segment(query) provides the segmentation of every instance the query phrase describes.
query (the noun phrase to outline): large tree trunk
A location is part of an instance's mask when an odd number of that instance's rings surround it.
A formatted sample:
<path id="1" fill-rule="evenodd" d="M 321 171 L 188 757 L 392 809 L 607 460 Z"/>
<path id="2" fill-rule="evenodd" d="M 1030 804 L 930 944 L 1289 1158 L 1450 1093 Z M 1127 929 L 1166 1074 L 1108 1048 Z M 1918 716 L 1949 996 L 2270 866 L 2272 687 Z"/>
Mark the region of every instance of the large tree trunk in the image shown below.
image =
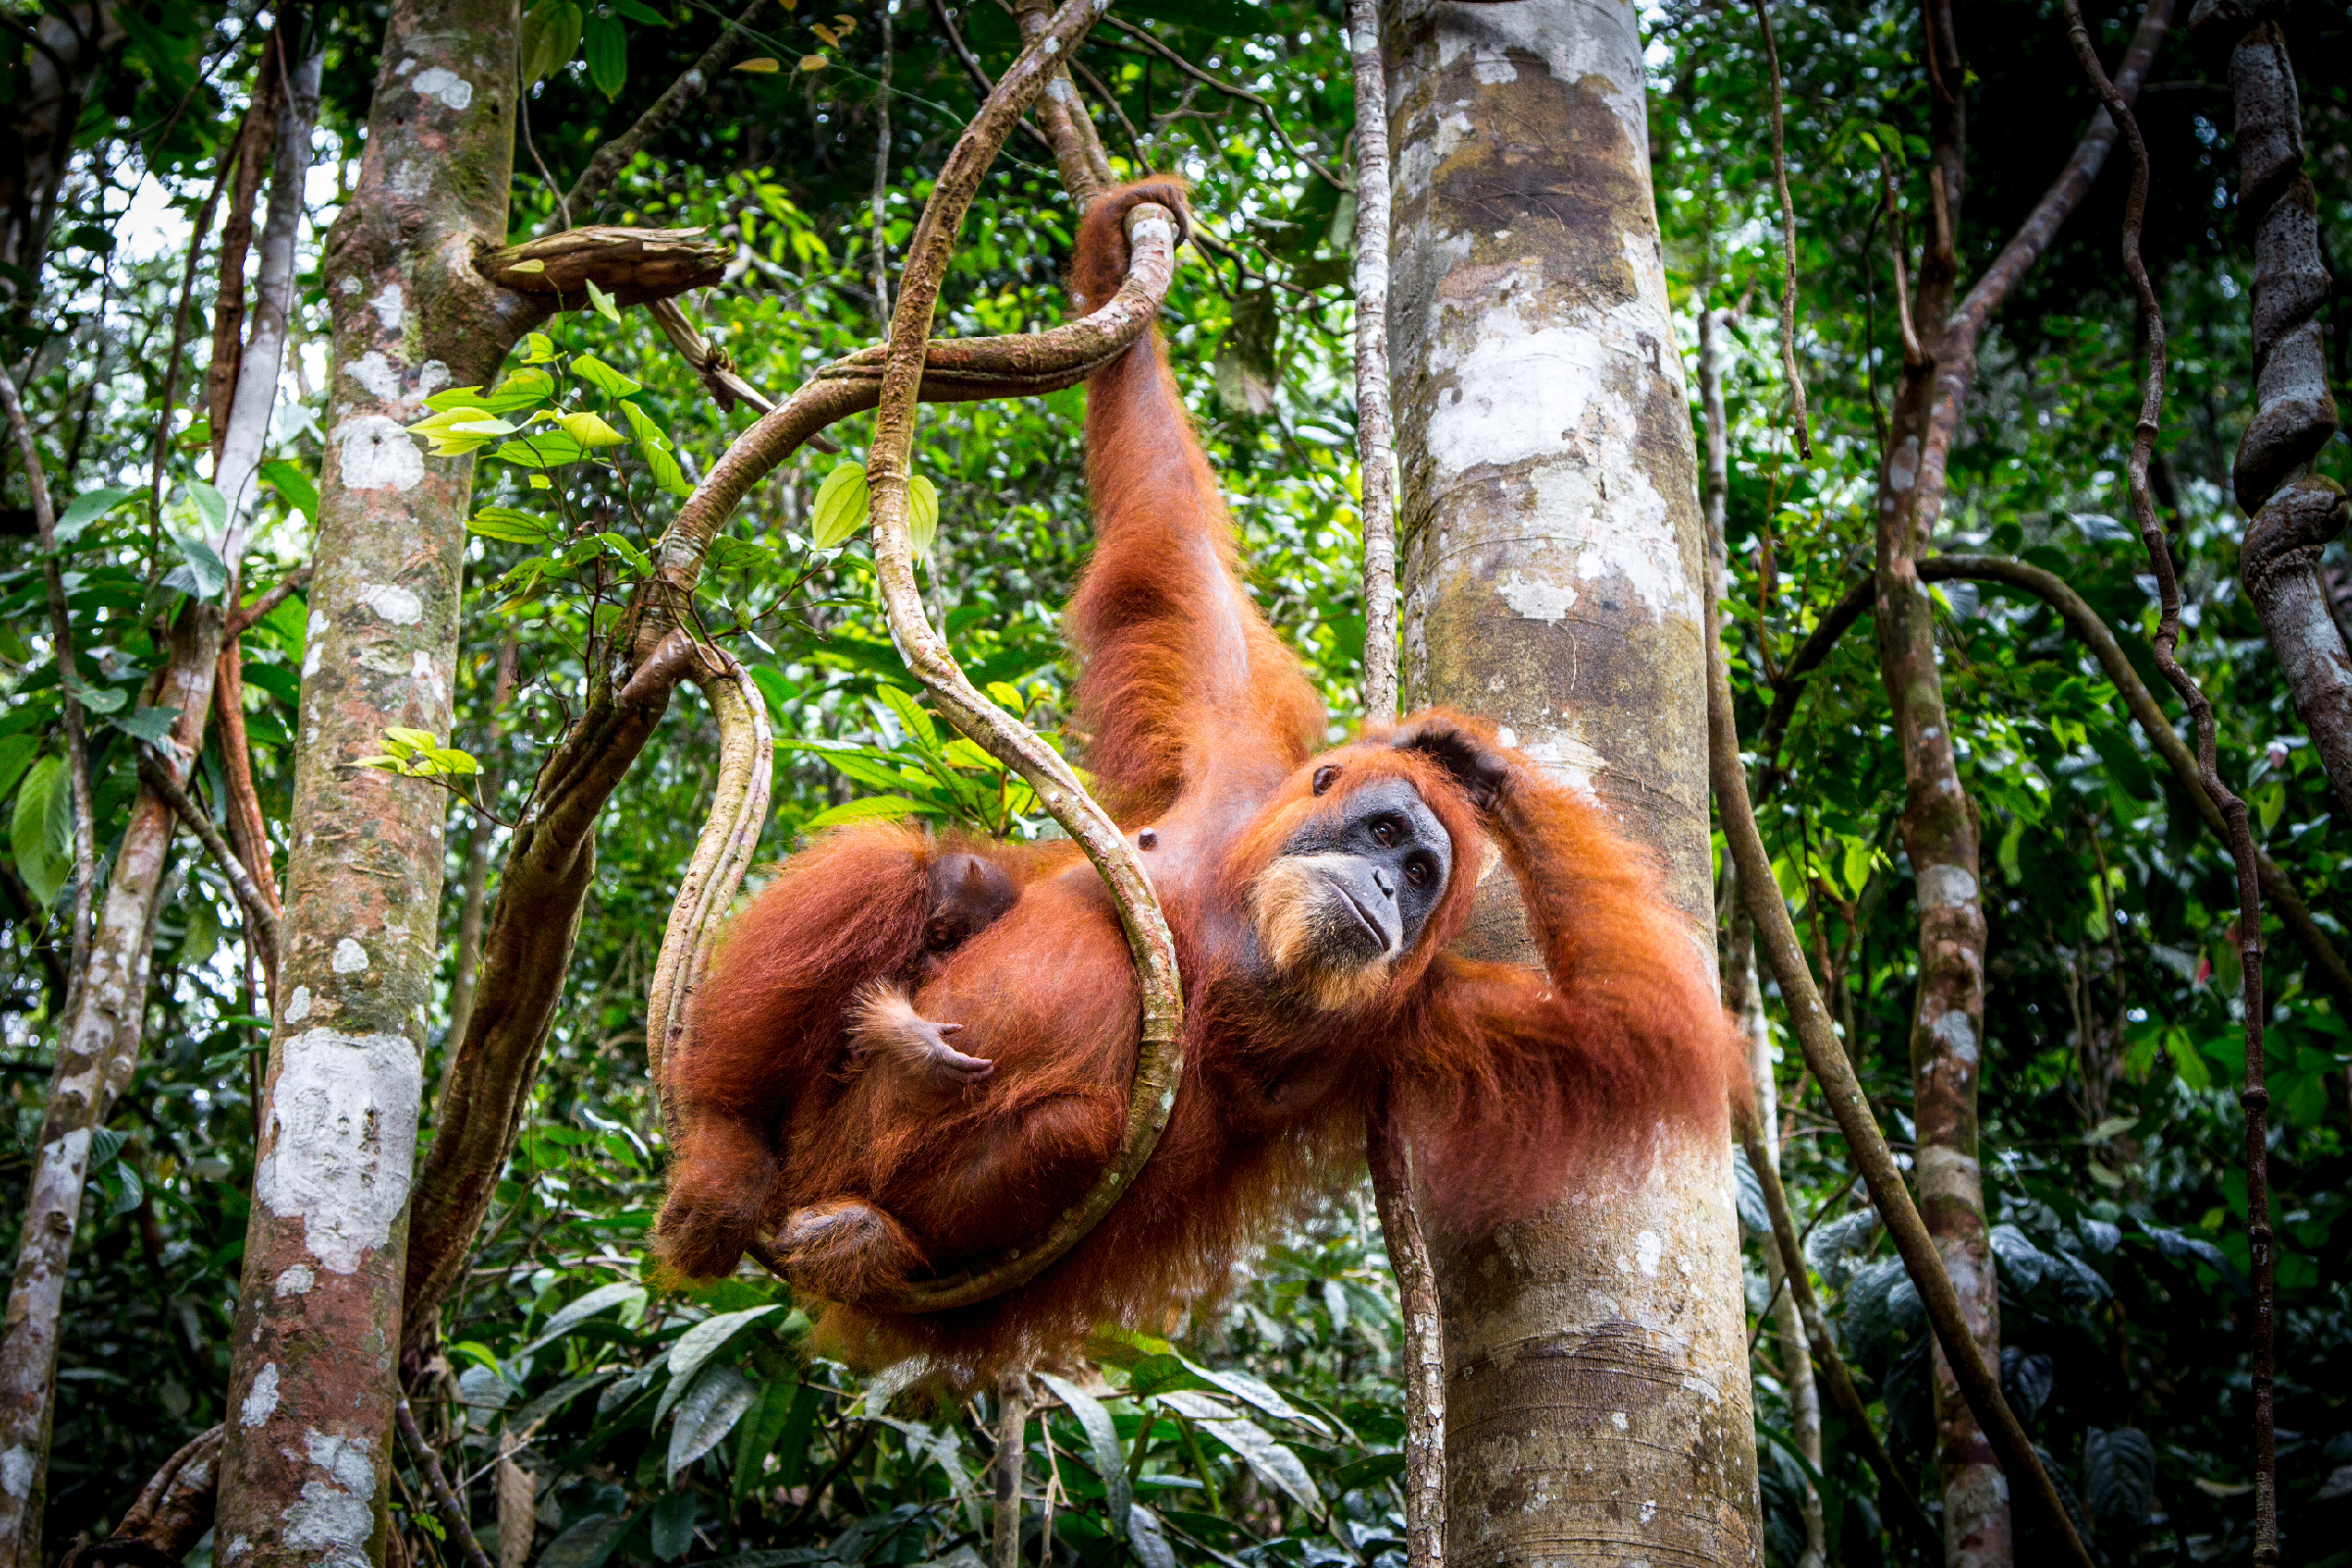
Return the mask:
<path id="1" fill-rule="evenodd" d="M 531 308 L 476 273 L 473 255 L 506 240 L 517 73 L 518 0 L 393 0 L 358 184 L 321 259 L 336 344 L 300 715 L 280 976 L 242 1277 L 217 1530 L 223 1567 L 380 1561 L 396 1378 L 403 1254 L 437 944 L 446 800 L 436 785 L 356 765 L 393 725 L 448 733 L 471 459 L 429 459 L 402 428 L 439 386 L 490 383 Z"/>
<path id="2" fill-rule="evenodd" d="M 117 850 L 87 966 L 63 1026 L 0 1342 L 0 1565 L 38 1568 L 44 1563 L 40 1528 L 67 1269 L 80 1210 L 92 1138 L 139 1064 L 151 954 L 171 845 L 179 825 L 173 808 L 152 788 L 141 788 Z M 214 477 L 230 505 L 220 535 L 209 542 L 232 569 L 243 557 L 258 468 L 273 408 L 296 270 L 295 248 L 318 92 L 320 62 L 315 54 L 297 65 L 281 117 L 257 291 L 254 330 L 243 359 L 254 372 L 237 383 L 224 433 L 228 445 Z M 189 601 L 174 624 L 166 666 L 152 680 L 142 702 L 177 713 L 169 744 L 157 749 L 175 783 L 184 783 L 204 741 L 223 625 L 223 607 Z"/>
<path id="3" fill-rule="evenodd" d="M 1405 706 L 1445 702 L 1494 716 L 1519 745 L 1605 803 L 1632 838 L 1655 849 L 1695 944 L 1712 953 L 1702 572 L 1707 569 L 1686 396 L 1667 299 L 1648 165 L 1641 41 L 1632 9 L 1586 0 L 1477 7 L 1398 0 L 1385 11 L 1396 155 L 1394 335 L 1402 483 Z M 1755 1463 L 1739 1249 L 1727 1146 L 1686 1140 L 1663 1149 L 1646 1180 L 1573 1193 L 1545 1215 L 1440 1256 L 1448 1368 L 1448 1553 L 1459 1567 L 1542 1560 L 1756 1562 Z M 1467 939 L 1487 953 L 1529 957 L 1523 916 L 1496 889 Z"/>

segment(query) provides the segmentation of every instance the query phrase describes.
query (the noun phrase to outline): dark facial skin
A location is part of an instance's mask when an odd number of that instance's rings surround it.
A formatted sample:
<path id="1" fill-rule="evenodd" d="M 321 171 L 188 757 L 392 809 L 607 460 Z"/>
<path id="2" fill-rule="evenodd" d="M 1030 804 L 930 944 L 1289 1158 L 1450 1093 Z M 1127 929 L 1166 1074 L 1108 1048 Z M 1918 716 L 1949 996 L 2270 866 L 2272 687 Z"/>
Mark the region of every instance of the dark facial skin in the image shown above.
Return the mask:
<path id="1" fill-rule="evenodd" d="M 1330 906 L 1335 917 L 1318 922 L 1319 940 L 1327 945 L 1326 956 L 1335 962 L 1359 964 L 1398 956 L 1410 949 L 1446 890 L 1451 867 L 1451 843 L 1442 824 L 1409 784 L 1390 778 L 1348 794 L 1341 815 L 1312 822 L 1284 846 L 1284 858 L 1312 858 L 1312 867 L 1342 898 Z M 1319 770 L 1315 782 L 1318 795 L 1337 782 L 1337 767 Z"/>
<path id="2" fill-rule="evenodd" d="M 1009 911 L 1019 895 L 1009 876 L 996 863 L 975 855 L 956 853 L 940 857 L 929 868 L 930 906 L 925 918 L 919 978 L 927 979 L 944 959 L 971 938 Z"/>

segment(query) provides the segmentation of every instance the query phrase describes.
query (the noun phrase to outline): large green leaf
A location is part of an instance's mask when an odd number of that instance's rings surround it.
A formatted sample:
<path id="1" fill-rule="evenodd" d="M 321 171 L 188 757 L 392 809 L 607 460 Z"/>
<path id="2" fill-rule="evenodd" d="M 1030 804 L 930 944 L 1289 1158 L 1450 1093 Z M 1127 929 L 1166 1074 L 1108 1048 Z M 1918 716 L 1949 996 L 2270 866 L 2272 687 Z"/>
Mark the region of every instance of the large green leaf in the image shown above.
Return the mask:
<path id="1" fill-rule="evenodd" d="M 18 874 L 31 894 L 37 907 L 45 908 L 55 901 L 71 870 L 71 791 L 67 784 L 63 759 L 51 755 L 34 761 L 18 790 L 12 821 L 12 844 Z M 57 832 L 58 807 L 62 802 L 67 831 Z"/>

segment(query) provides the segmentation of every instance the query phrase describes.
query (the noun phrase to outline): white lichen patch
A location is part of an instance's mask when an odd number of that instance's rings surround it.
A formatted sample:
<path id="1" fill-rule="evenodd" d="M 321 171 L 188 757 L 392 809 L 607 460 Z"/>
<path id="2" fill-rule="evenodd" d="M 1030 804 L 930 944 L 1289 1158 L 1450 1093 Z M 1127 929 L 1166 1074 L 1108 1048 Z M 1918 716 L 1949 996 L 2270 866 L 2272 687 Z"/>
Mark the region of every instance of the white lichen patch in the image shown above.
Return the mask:
<path id="1" fill-rule="evenodd" d="M 35 1455 L 29 1447 L 21 1444 L 0 1454 L 0 1489 L 9 1496 L 22 1499 L 29 1496 L 37 1467 Z"/>
<path id="2" fill-rule="evenodd" d="M 274 1295 L 280 1298 L 307 1295 L 314 1288 L 316 1281 L 316 1272 L 310 1265 L 296 1264 L 282 1271 L 274 1283 Z"/>
<path id="3" fill-rule="evenodd" d="M 254 1197 L 280 1219 L 302 1221 L 308 1250 L 318 1264 L 337 1274 L 351 1274 L 368 1253 L 386 1245 L 411 1190 L 420 1096 L 420 1063 L 415 1049 L 401 1034 L 349 1035 L 323 1027 L 296 1035 L 284 1044 L 266 1148 L 254 1177 Z"/>
<path id="4" fill-rule="evenodd" d="M 371 350 L 345 368 L 347 372 L 362 388 L 381 402 L 398 403 L 402 396 L 402 382 L 400 373 L 379 350 Z"/>
<path id="5" fill-rule="evenodd" d="M 346 937 L 337 942 L 331 960 L 331 968 L 338 976 L 365 972 L 369 964 L 368 956 L 364 947 L 354 939 Z"/>
<path id="6" fill-rule="evenodd" d="M 278 1401 L 279 1368 L 275 1362 L 265 1363 L 255 1377 L 241 1405 L 239 1420 L 248 1430 L 264 1425 L 275 1411 Z"/>
<path id="7" fill-rule="evenodd" d="M 1495 588 L 1497 595 L 1519 617 L 1555 624 L 1564 617 L 1577 601 L 1578 593 L 1572 585 L 1546 582 L 1530 582 L 1518 570 L 1512 570 Z"/>
<path id="8" fill-rule="evenodd" d="M 1973 1065 L 1980 1059 L 1979 1038 L 1975 1027 L 1967 1012 L 1952 1008 L 1937 1015 L 1930 1025 L 1930 1033 L 1941 1043 L 1950 1056 L 1960 1062 Z"/>
<path id="9" fill-rule="evenodd" d="M 406 493 L 424 478 L 423 455 L 415 440 L 398 422 L 382 415 L 365 415 L 345 419 L 333 432 L 344 487 L 354 491 L 380 490 Z"/>
<path id="10" fill-rule="evenodd" d="M 381 620 L 392 625 L 415 625 L 422 619 L 423 609 L 419 596 L 408 588 L 393 584 L 363 583 L 356 597 Z"/>
<path id="11" fill-rule="evenodd" d="M 451 110 L 463 110 L 468 107 L 473 97 L 473 85 L 447 68 L 433 67 L 417 73 L 411 85 L 419 95 L 437 98 Z"/>
<path id="12" fill-rule="evenodd" d="M 1638 1266 L 1644 1275 L 1656 1276 L 1663 1253 L 1662 1238 L 1655 1231 L 1643 1230 L 1638 1234 L 1636 1241 L 1636 1258 Z"/>
<path id="13" fill-rule="evenodd" d="M 293 1550 L 315 1554 L 314 1560 L 337 1568 L 368 1568 L 368 1544 L 373 1533 L 376 1479 L 367 1439 L 336 1437 L 314 1430 L 305 1434 L 307 1460 L 320 1475 L 305 1481 L 299 1497 L 282 1512 L 283 1544 Z"/>
<path id="14" fill-rule="evenodd" d="M 375 314 L 384 331 L 394 333 L 399 331 L 405 318 L 406 305 L 405 296 L 398 281 L 386 282 L 378 293 L 367 303 Z"/>
<path id="15" fill-rule="evenodd" d="M 1983 1203 L 1982 1169 L 1978 1159 L 1959 1151 L 1935 1144 L 1925 1144 L 1917 1150 L 1916 1166 L 1922 1199 L 1956 1200 L 1971 1208 L 1981 1208 Z"/>
<path id="16" fill-rule="evenodd" d="M 1977 900 L 1979 889 L 1978 879 L 1962 867 L 1931 863 L 1919 870 L 1917 894 L 1922 906 L 1930 907 L 1966 905 Z"/>
<path id="17" fill-rule="evenodd" d="M 289 1023 L 299 1023 L 308 1018 L 312 1009 L 312 998 L 307 986 L 297 986 L 290 995 L 284 1013 L 285 1021 Z"/>

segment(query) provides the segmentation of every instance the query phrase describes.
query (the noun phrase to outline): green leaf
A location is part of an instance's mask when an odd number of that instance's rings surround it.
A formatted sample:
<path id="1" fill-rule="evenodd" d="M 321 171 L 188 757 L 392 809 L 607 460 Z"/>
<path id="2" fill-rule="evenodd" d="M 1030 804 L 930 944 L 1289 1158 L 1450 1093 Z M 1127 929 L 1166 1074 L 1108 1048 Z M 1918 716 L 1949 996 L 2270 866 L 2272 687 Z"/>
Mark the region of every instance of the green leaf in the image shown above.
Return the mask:
<path id="1" fill-rule="evenodd" d="M 562 429 L 583 448 L 598 448 L 624 444 L 628 439 L 600 416 L 592 412 L 575 411 L 558 415 L 557 421 Z"/>
<path id="2" fill-rule="evenodd" d="M 651 575 L 652 563 L 642 550 L 624 536 L 616 532 L 605 531 L 593 536 L 604 544 L 611 553 L 618 556 L 639 575 Z"/>
<path id="3" fill-rule="evenodd" d="M 19 733 L 0 738 L 0 800 L 5 800 L 38 758 L 41 741 L 39 735 Z"/>
<path id="4" fill-rule="evenodd" d="M 107 723 L 150 745 L 158 744 L 169 735 L 179 714 L 180 710 L 141 706 L 127 716 L 109 716 Z"/>
<path id="5" fill-rule="evenodd" d="M 2213 1074 L 2204 1056 L 2196 1048 L 2183 1030 L 2168 1031 L 2165 1042 L 2180 1079 L 2193 1092 L 2202 1093 L 2212 1088 Z"/>
<path id="6" fill-rule="evenodd" d="M 639 0 L 609 0 L 612 10 L 619 16 L 643 24 L 665 27 L 671 24 L 661 14 Z"/>
<path id="7" fill-rule="evenodd" d="M 812 506 L 811 540 L 816 549 L 833 549 L 850 538 L 865 525 L 870 512 L 870 498 L 863 465 L 849 460 L 836 466 L 820 485 Z"/>
<path id="8" fill-rule="evenodd" d="M 935 484 L 924 475 L 910 475 L 908 483 L 908 517 L 909 533 L 913 554 L 918 557 L 928 556 L 935 538 L 940 514 L 940 498 Z"/>
<path id="9" fill-rule="evenodd" d="M 760 1478 L 764 1461 L 780 1441 L 797 1405 L 806 1403 L 812 1414 L 816 1398 L 815 1390 L 798 1383 L 780 1382 L 767 1385 L 756 1409 L 741 1425 L 732 1478 L 731 1498 L 738 1508 Z"/>
<path id="10" fill-rule="evenodd" d="M 525 89 L 568 64 L 579 46 L 584 18 L 578 4 L 535 4 L 523 22 L 520 42 L 520 60 Z"/>
<path id="11" fill-rule="evenodd" d="M 500 445 L 493 455 L 502 460 L 527 468 L 544 469 L 579 461 L 585 454 L 579 443 L 562 431 L 539 431 Z"/>
<path id="12" fill-rule="evenodd" d="M 804 833 L 814 833 L 847 823 L 881 818 L 900 818 L 926 809 L 914 801 L 900 795 L 879 795 L 859 798 L 829 808 L 808 819 L 803 826 Z"/>
<path id="13" fill-rule="evenodd" d="M 692 1326 L 676 1341 L 669 1353 L 670 1383 L 657 1407 L 654 1423 L 657 1427 L 694 1379 L 695 1374 L 740 1331 L 758 1319 L 781 1309 L 779 1302 L 714 1316 Z"/>
<path id="14" fill-rule="evenodd" d="M 712 567 L 721 570 L 756 570 L 775 565 L 777 559 L 775 552 L 768 546 L 728 536 L 720 536 L 712 541 L 708 554 Z"/>
<path id="15" fill-rule="evenodd" d="M 1263 1480 L 1279 1489 L 1312 1512 L 1321 1513 L 1324 1505 L 1318 1490 L 1296 1453 L 1255 1425 L 1206 1396 L 1178 1391 L 1164 1396 L 1164 1402 L 1199 1423 L 1202 1433 L 1211 1436 L 1249 1464 Z"/>
<path id="16" fill-rule="evenodd" d="M 583 280 L 592 305 L 598 313 L 616 324 L 621 320 L 613 298 L 598 285 L 593 278 Z"/>
<path id="17" fill-rule="evenodd" d="M 1127 1535 L 1133 1491 L 1115 1427 L 1106 1408 L 1092 1395 L 1063 1379 L 1042 1371 L 1038 1376 L 1070 1410 L 1086 1434 L 1094 1469 L 1106 1488 L 1110 1532 L 1115 1538 Z"/>
<path id="18" fill-rule="evenodd" d="M 558 1537 L 536 1559 L 537 1568 L 604 1568 L 638 1516 L 633 1513 L 620 1515 L 592 1515 L 574 1524 Z"/>
<path id="19" fill-rule="evenodd" d="M 134 1168 L 125 1163 L 119 1165 L 109 1173 L 107 1185 L 113 1195 L 107 1209 L 111 1217 L 121 1216 L 138 1208 L 144 1200 L 145 1192 L 141 1179 Z"/>
<path id="20" fill-rule="evenodd" d="M 573 373 L 580 376 L 606 395 L 617 398 L 624 397 L 642 390 L 642 384 L 619 371 L 592 354 L 583 353 L 573 358 L 570 368 Z"/>
<path id="21" fill-rule="evenodd" d="M 12 821 L 12 846 L 18 873 L 34 899 L 35 907 L 44 909 L 54 903 L 70 872 L 70 858 L 66 853 L 71 821 L 71 791 L 66 781 L 63 759 L 48 755 L 37 760 L 26 773 L 17 793 Z M 68 834 L 52 836 L 50 825 L 56 799 L 62 795 L 67 805 Z"/>
<path id="22" fill-rule="evenodd" d="M 556 359 L 558 355 L 551 339 L 543 333 L 532 332 L 525 335 L 526 365 L 540 365 Z"/>
<path id="23" fill-rule="evenodd" d="M 288 504 L 316 522 L 318 514 L 319 497 L 317 484 L 301 466 L 291 461 L 278 460 L 263 464 L 259 470 L 262 478 L 275 488 Z"/>
<path id="24" fill-rule="evenodd" d="M 86 493 L 74 500 L 55 518 L 54 535 L 56 543 L 62 547 L 74 541 L 91 523 L 142 491 L 131 487 L 106 487 Z"/>
<path id="25" fill-rule="evenodd" d="M 679 1403 L 666 1458 L 666 1477 L 674 1488 L 679 1473 L 715 1447 L 759 1399 L 760 1387 L 735 1366 L 716 1366 L 696 1380 L 691 1392 Z M 691 1541 L 691 1514 L 688 1529 L 674 1550 L 662 1551 L 657 1536 L 657 1554 L 665 1559 L 681 1555 Z"/>
<path id="26" fill-rule="evenodd" d="M 657 485 L 667 493 L 682 497 L 691 495 L 693 490 L 674 455 L 672 443 L 652 417 L 633 401 L 623 399 L 618 405 L 638 445 L 640 455 Z"/>
<path id="27" fill-rule="evenodd" d="M 121 710 L 128 700 L 128 694 L 121 688 L 88 686 L 77 677 L 68 676 L 63 683 L 65 688 L 85 710 L 100 714 L 111 714 Z"/>
<path id="28" fill-rule="evenodd" d="M 610 99 L 616 99 L 627 79 L 628 60 L 625 27 L 615 19 L 599 15 L 586 18 L 583 36 L 584 52 L 592 83 Z"/>
<path id="29" fill-rule="evenodd" d="M 467 532 L 506 542 L 544 545 L 563 538 L 564 529 L 559 521 L 507 507 L 493 506 L 481 509 L 467 523 Z"/>
<path id="30" fill-rule="evenodd" d="M 879 689 L 880 700 L 897 719 L 907 734 L 917 739 L 922 749 L 935 753 L 939 747 L 939 734 L 934 720 L 908 693 L 893 685 L 884 684 Z"/>
<path id="31" fill-rule="evenodd" d="M 533 1353 L 563 1336 L 578 1324 L 612 1307 L 643 1305 L 648 1294 L 643 1286 L 625 1281 L 606 1285 L 591 1291 L 561 1308 L 549 1319 L 538 1337 L 515 1355 L 518 1360 Z"/>
<path id="32" fill-rule="evenodd" d="M 224 525 L 227 514 L 227 501 L 214 485 L 203 481 L 192 481 L 188 487 L 192 499 L 209 526 L 217 530 Z"/>
<path id="33" fill-rule="evenodd" d="M 172 541 L 181 557 L 181 563 L 164 575 L 163 586 L 206 601 L 218 597 L 227 585 L 227 570 L 211 545 L 199 538 L 175 538 Z"/>

